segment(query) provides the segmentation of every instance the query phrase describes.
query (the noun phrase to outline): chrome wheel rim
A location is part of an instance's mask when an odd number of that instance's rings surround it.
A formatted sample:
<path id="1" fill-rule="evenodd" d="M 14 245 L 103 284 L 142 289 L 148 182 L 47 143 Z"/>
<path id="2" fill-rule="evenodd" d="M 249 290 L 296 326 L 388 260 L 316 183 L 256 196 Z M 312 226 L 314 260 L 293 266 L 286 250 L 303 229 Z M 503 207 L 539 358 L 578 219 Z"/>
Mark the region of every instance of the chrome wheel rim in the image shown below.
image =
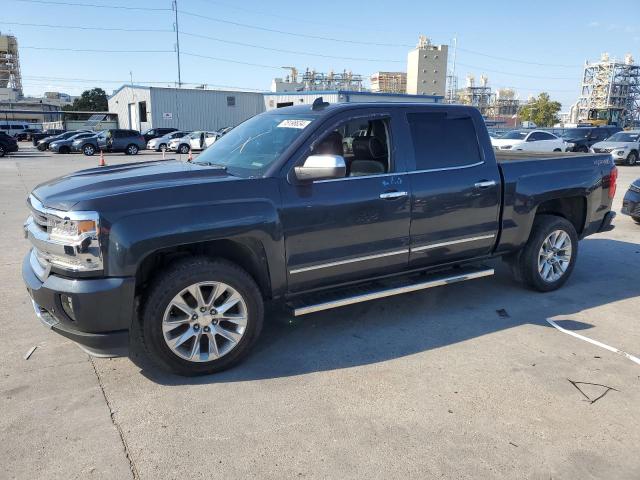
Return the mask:
<path id="1" fill-rule="evenodd" d="M 94 153 L 94 151 L 93 147 L 89 146 L 87 147 L 85 147 L 85 153 L 90 155 Z"/>
<path id="2" fill-rule="evenodd" d="M 556 230 L 549 235 L 542 244 L 538 257 L 538 270 L 541 278 L 546 282 L 551 283 L 557 281 L 564 275 L 570 264 L 572 252 L 572 244 L 570 236 L 564 230 Z"/>
<path id="3" fill-rule="evenodd" d="M 130 154 L 135 154 L 137 151 L 136 147 L 134 146 L 130 146 L 128 150 Z"/>
<path id="4" fill-rule="evenodd" d="M 248 316 L 246 302 L 237 290 L 225 283 L 212 281 L 192 284 L 175 295 L 165 310 L 162 325 L 164 340 L 171 351 L 182 359 L 193 362 L 207 362 L 223 357 L 233 350 L 239 343 L 246 330 Z"/>

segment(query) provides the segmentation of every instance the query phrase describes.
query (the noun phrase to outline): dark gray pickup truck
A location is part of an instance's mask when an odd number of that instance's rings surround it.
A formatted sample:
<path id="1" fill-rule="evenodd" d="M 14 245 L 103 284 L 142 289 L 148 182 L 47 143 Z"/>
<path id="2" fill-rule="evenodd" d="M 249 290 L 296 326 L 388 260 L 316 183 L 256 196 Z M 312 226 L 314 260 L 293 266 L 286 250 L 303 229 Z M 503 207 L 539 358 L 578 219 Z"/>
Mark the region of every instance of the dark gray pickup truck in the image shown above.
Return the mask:
<path id="1" fill-rule="evenodd" d="M 551 157 L 511 153 L 497 159 L 479 111 L 464 106 L 382 103 L 329 105 L 319 100 L 312 105 L 283 108 L 253 117 L 228 133 L 191 163 L 175 160 L 145 162 L 85 170 L 40 184 L 28 198 L 31 215 L 24 230 L 33 247 L 24 259 L 23 276 L 37 315 L 46 325 L 95 354 L 111 355 L 127 349 L 132 322 L 140 322 L 143 341 L 152 358 L 164 367 L 184 375 L 211 373 L 228 368 L 247 354 L 261 332 L 265 302 L 281 302 L 298 315 L 494 274 L 482 261 L 500 256 L 510 264 L 517 279 L 537 291 L 558 289 L 571 274 L 577 258 L 579 238 L 613 228 L 611 206 L 618 174 L 610 155 L 558 154 Z"/>

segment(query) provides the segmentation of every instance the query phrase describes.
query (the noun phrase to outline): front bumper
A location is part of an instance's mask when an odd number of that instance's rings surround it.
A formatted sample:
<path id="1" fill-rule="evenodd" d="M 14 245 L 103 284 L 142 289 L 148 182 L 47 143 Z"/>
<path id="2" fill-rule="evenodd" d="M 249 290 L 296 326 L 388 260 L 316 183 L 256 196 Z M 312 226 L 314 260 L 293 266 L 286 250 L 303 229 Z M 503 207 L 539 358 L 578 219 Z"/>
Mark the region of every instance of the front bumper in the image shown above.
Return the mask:
<path id="1" fill-rule="evenodd" d="M 129 342 L 129 330 L 134 314 L 134 295 L 135 279 L 127 277 L 119 278 L 104 277 L 95 279 L 67 278 L 51 274 L 40 276 L 36 275 L 37 264 L 33 263 L 35 257 L 29 252 L 23 261 L 22 276 L 33 303 L 36 314 L 45 326 L 74 341 L 89 353 L 98 356 L 118 356 L 127 354 Z M 62 295 L 70 296 L 73 306 L 74 320 L 67 314 L 62 305 Z"/>
<path id="2" fill-rule="evenodd" d="M 640 217 L 640 193 L 628 189 L 623 199 L 623 204 L 622 208 L 621 213 L 627 215 L 634 217 Z"/>

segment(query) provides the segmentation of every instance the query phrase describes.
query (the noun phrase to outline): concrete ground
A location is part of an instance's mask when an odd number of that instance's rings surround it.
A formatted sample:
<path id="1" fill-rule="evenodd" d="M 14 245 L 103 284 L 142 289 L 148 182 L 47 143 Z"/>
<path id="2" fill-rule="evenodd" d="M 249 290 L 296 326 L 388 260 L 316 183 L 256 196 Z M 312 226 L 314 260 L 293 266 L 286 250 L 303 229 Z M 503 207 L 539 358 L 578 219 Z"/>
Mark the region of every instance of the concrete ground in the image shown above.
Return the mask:
<path id="1" fill-rule="evenodd" d="M 0 159 L 0 322 L 2 355 L 0 359 L 0 458 L 4 458 L 1 478 L 131 478 L 154 479 L 191 478 L 403 478 L 580 478 L 640 478 L 640 366 L 627 358 L 553 328 L 546 320 L 552 319 L 565 328 L 640 357 L 640 226 L 619 214 L 615 230 L 583 240 L 574 275 L 563 289 L 546 295 L 526 290 L 514 283 L 499 261 L 493 277 L 296 318 L 273 312 L 255 351 L 244 364 L 222 374 L 190 380 L 158 371 L 134 344 L 132 358 L 92 359 L 72 343 L 44 328 L 34 315 L 20 275 L 21 259 L 29 248 L 20 228 L 28 213 L 24 199 L 34 185 L 67 172 L 96 165 L 97 157 L 43 154 L 21 145 L 20 154 Z M 621 167 L 614 210 L 618 211 L 628 183 L 640 176 L 640 167 Z M 134 158 L 109 154 L 107 163 L 138 161 L 158 156 L 146 152 Z M 27 361 L 23 357 L 33 346 L 38 346 Z"/>

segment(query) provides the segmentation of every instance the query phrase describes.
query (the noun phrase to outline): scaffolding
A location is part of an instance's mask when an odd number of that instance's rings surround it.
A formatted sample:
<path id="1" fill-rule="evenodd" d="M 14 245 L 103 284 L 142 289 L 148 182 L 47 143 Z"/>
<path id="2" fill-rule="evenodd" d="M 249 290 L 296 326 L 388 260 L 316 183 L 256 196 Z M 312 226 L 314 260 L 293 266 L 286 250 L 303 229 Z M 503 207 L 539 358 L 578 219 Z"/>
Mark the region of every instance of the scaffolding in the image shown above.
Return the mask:
<path id="1" fill-rule="evenodd" d="M 407 74 L 404 72 L 376 72 L 370 77 L 371 91 L 375 93 L 406 93 Z"/>
<path id="2" fill-rule="evenodd" d="M 23 95 L 18 49 L 18 43 L 16 37 L 11 35 L 0 35 L 0 88 L 8 88 L 13 89 L 17 94 L 19 98 Z"/>
<path id="3" fill-rule="evenodd" d="M 632 125 L 640 119 L 640 66 L 635 64 L 632 56 L 628 53 L 622 62 L 609 58 L 609 54 L 603 53 L 599 62 L 591 63 L 585 62 L 581 93 L 576 106 L 577 122 L 582 122 L 596 124 L 611 124 L 626 127 Z"/>
<path id="4" fill-rule="evenodd" d="M 501 117 L 512 116 L 517 114 L 520 106 L 520 102 L 514 89 L 506 88 L 501 88 L 503 89 L 498 89 L 490 104 L 487 114 L 490 117 Z"/>
<path id="5" fill-rule="evenodd" d="M 466 87 L 458 91 L 458 102 L 464 105 L 468 105 L 473 106 L 479 109 L 482 115 L 486 115 L 491 107 L 493 94 L 492 93 L 491 88 L 488 84 L 488 79 L 484 74 L 480 78 L 480 85 L 476 85 L 474 75 L 467 75 L 466 83 Z"/>

